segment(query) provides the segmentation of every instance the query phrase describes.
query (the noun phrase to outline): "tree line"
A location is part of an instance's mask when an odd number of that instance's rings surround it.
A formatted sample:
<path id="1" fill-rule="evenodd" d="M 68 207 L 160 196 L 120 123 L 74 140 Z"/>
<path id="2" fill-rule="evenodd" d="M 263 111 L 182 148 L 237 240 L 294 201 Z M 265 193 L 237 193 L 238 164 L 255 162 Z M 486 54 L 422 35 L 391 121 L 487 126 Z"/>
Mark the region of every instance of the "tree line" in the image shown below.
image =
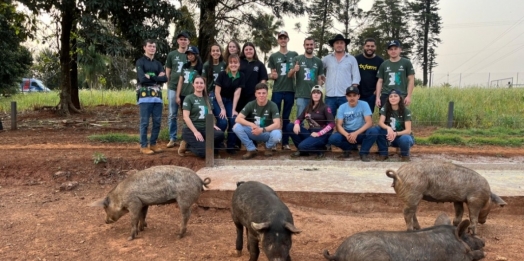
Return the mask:
<path id="1" fill-rule="evenodd" d="M 190 35 L 190 42 L 201 50 L 201 56 L 206 58 L 210 44 L 217 42 L 223 46 L 230 40 L 241 42 L 252 41 L 265 58 L 277 44 L 275 34 L 282 29 L 284 18 L 294 18 L 307 15 L 309 19 L 304 32 L 301 24 L 295 24 L 295 29 L 314 38 L 317 44 L 316 56 L 322 57 L 329 52 L 327 41 L 339 33 L 352 40 L 353 48 L 349 52 L 358 53 L 365 38 L 375 38 L 377 42 L 377 54 L 387 58 L 387 54 L 384 44 L 388 39 L 399 39 L 403 45 L 403 55 L 413 60 L 423 68 L 423 85 L 428 84 L 428 76 L 436 65 L 436 48 L 440 42 L 439 35 L 443 24 L 438 13 L 439 0 L 376 0 L 369 11 L 363 11 L 359 6 L 359 0 L 315 0 L 311 1 L 289 0 L 179 0 L 175 2 L 167 0 L 153 1 L 107 0 L 5 0 L 0 6 L 0 31 L 6 40 L 1 42 L 4 59 L 0 60 L 0 78 L 9 80 L 0 81 L 0 92 L 8 93 L 16 90 L 21 78 L 30 74 L 43 80 L 47 84 L 60 90 L 59 112 L 65 115 L 82 110 L 77 91 L 84 85 L 94 88 L 102 86 L 130 86 L 130 80 L 134 78 L 133 68 L 135 60 L 143 54 L 142 41 L 146 39 L 157 39 L 157 59 L 164 63 L 169 51 L 176 48 L 176 39 L 168 39 L 171 24 L 176 32 L 185 31 Z M 52 46 L 43 50 L 33 57 L 22 44 L 26 40 L 38 38 L 44 45 Z M 37 24 L 37 17 L 44 13 L 51 14 L 53 23 L 49 25 Z M 16 7 L 26 8 L 20 12 Z"/>

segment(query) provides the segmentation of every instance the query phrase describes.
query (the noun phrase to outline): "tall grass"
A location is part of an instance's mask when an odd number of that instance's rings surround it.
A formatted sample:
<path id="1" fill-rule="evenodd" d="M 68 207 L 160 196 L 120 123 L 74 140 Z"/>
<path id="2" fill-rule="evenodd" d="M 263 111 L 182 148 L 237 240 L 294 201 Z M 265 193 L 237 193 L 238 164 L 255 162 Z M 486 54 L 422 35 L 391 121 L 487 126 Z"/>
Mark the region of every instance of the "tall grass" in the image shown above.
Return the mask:
<path id="1" fill-rule="evenodd" d="M 454 101 L 454 128 L 489 128 L 498 127 L 514 129 L 524 128 L 524 88 L 503 89 L 469 88 L 448 88 L 444 87 L 424 88 L 416 87 L 410 108 L 413 114 L 413 126 L 438 126 L 443 127 L 447 126 L 448 105 L 450 101 Z M 98 105 L 119 106 L 126 104 L 136 104 L 135 92 L 131 90 L 114 91 L 110 90 L 80 90 L 79 94 L 82 106 L 89 107 Z M 58 92 L 50 92 L 48 93 L 39 93 L 19 94 L 6 98 L 0 98 L 0 113 L 9 113 L 12 101 L 17 101 L 17 108 L 19 112 L 30 110 L 43 106 L 54 106 L 58 104 L 59 100 Z M 293 121 L 296 116 L 296 108 L 294 107 L 290 117 Z M 167 91 L 164 90 L 164 100 L 167 104 Z M 375 114 L 374 121 L 378 118 Z"/>

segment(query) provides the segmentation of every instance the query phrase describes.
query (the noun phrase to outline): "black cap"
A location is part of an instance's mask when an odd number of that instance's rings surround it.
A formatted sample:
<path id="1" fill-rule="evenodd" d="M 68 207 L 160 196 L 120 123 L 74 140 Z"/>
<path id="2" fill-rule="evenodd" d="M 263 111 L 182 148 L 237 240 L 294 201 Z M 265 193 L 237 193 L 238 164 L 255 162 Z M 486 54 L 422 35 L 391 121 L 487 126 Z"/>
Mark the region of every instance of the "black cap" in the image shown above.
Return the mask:
<path id="1" fill-rule="evenodd" d="M 393 46 L 401 47 L 401 45 L 400 41 L 396 40 L 391 40 L 389 41 L 388 41 L 386 45 L 387 46 L 387 50 L 388 49 Z"/>
<path id="2" fill-rule="evenodd" d="M 338 34 L 332 39 L 328 40 L 329 45 L 333 47 L 334 42 L 339 41 L 337 40 L 341 40 L 344 41 L 347 46 L 350 42 L 350 39 L 346 39 L 342 34 Z"/>
<path id="3" fill-rule="evenodd" d="M 189 34 L 188 36 L 187 32 L 183 31 L 181 32 L 180 32 L 176 35 L 176 39 L 179 39 L 181 37 L 189 38 Z"/>
<path id="4" fill-rule="evenodd" d="M 347 88 L 346 91 L 346 95 L 351 94 L 349 93 L 354 93 L 358 95 L 359 95 L 359 91 L 358 87 L 352 86 L 351 86 Z"/>
<path id="5" fill-rule="evenodd" d="M 388 94 L 388 96 L 392 94 L 398 94 L 399 96 L 403 96 L 403 94 L 400 90 L 396 89 L 392 89 Z"/>
<path id="6" fill-rule="evenodd" d="M 189 46 L 187 50 L 186 51 L 186 55 L 189 51 L 190 52 L 194 54 L 199 54 L 199 51 L 197 47 L 195 46 Z"/>

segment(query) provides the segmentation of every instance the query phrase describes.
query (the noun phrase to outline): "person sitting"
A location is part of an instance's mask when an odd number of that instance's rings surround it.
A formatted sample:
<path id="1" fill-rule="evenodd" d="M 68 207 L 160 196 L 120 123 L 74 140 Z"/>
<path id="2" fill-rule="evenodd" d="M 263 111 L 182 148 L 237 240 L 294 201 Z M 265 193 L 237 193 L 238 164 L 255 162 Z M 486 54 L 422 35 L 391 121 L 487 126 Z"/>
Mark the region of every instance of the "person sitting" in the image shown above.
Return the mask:
<path id="1" fill-rule="evenodd" d="M 343 153 L 342 157 L 348 158 L 351 150 L 357 149 L 357 144 L 361 144 L 360 157 L 362 161 L 369 161 L 369 151 L 375 141 L 366 136 L 368 136 L 366 132 L 372 125 L 371 111 L 369 106 L 366 102 L 359 100 L 359 89 L 355 86 L 351 86 L 346 89 L 346 98 L 348 102 L 339 107 L 336 114 L 336 122 L 337 132 L 332 134 L 329 139 L 329 143 L 342 149 Z"/>
<path id="2" fill-rule="evenodd" d="M 370 135 L 375 136 L 378 147 L 381 161 L 388 159 L 388 146 L 399 147 L 401 155 L 401 161 L 410 161 L 410 149 L 414 144 L 414 140 L 411 129 L 411 111 L 405 107 L 404 99 L 401 92 L 398 90 L 394 89 L 389 92 L 388 98 L 384 106 L 380 110 L 380 116 L 378 126 L 370 129 Z"/>
<path id="3" fill-rule="evenodd" d="M 257 153 L 255 144 L 252 141 L 262 142 L 266 142 L 265 156 L 273 156 L 273 150 L 280 141 L 282 137 L 282 133 L 280 129 L 280 115 L 276 104 L 268 99 L 268 86 L 264 83 L 258 83 L 255 87 L 255 94 L 256 100 L 247 103 L 245 107 L 241 111 L 236 118 L 236 123 L 233 128 L 234 132 L 247 149 L 247 153 L 241 158 L 248 159 L 255 157 Z"/>
<path id="4" fill-rule="evenodd" d="M 185 156 L 185 152 L 189 149 L 193 153 L 199 157 L 204 158 L 206 150 L 205 145 L 206 122 L 205 117 L 209 110 L 212 109 L 206 89 L 206 84 L 204 78 L 201 76 L 196 76 L 193 80 L 194 93 L 186 96 L 182 104 L 184 125 L 182 132 L 182 141 L 178 150 L 178 154 L 181 156 Z M 221 148 L 224 140 L 224 133 L 215 124 L 214 129 L 214 139 L 215 153 L 217 153 L 219 148 Z"/>
<path id="5" fill-rule="evenodd" d="M 318 158 L 323 158 L 325 155 L 326 145 L 335 125 L 334 122 L 334 118 L 330 108 L 323 101 L 323 90 L 320 85 L 316 85 L 311 89 L 310 102 L 300 115 L 294 122 L 287 125 L 286 132 L 291 133 L 290 136 L 298 151 L 291 155 L 292 157 L 305 156 L 309 156 L 309 153 L 316 153 Z M 306 120 L 310 129 L 306 129 L 302 124 Z"/>

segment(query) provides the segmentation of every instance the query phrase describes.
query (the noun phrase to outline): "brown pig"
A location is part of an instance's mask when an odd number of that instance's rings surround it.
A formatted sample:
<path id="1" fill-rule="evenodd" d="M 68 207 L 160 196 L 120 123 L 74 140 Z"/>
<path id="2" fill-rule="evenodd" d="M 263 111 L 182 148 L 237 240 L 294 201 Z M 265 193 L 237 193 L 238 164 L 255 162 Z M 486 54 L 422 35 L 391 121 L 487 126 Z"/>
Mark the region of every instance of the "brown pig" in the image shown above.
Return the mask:
<path id="1" fill-rule="evenodd" d="M 417 208 L 419 203 L 422 199 L 433 202 L 454 202 L 455 216 L 453 223 L 456 227 L 461 222 L 464 210 L 463 203 L 468 204 L 469 216 L 471 223 L 469 228 L 475 236 L 478 223 L 484 224 L 493 204 L 503 206 L 507 204 L 499 197 L 490 191 L 490 187 L 486 179 L 476 172 L 468 168 L 448 162 L 435 162 L 413 162 L 402 165 L 396 172 L 392 170 L 387 170 L 386 175 L 393 179 L 393 187 L 398 197 L 405 203 L 404 216 L 408 230 L 420 229 L 416 214 Z"/>
<path id="2" fill-rule="evenodd" d="M 133 240 L 138 233 L 138 230 L 143 231 L 147 224 L 145 221 L 148 209 L 148 206 L 175 203 L 179 206 L 182 216 L 179 238 L 183 237 L 186 231 L 187 223 L 191 213 L 190 209 L 191 205 L 197 201 L 202 191 L 212 181 L 208 178 L 203 180 L 193 171 L 187 168 L 182 167 L 165 165 L 166 166 L 155 166 L 138 172 L 128 177 L 111 190 L 106 197 L 96 202 L 92 203 L 92 206 L 99 206 L 104 208 L 106 213 L 106 218 L 105 222 L 108 224 L 115 222 L 129 211 L 131 215 L 131 233 L 128 240 Z"/>

